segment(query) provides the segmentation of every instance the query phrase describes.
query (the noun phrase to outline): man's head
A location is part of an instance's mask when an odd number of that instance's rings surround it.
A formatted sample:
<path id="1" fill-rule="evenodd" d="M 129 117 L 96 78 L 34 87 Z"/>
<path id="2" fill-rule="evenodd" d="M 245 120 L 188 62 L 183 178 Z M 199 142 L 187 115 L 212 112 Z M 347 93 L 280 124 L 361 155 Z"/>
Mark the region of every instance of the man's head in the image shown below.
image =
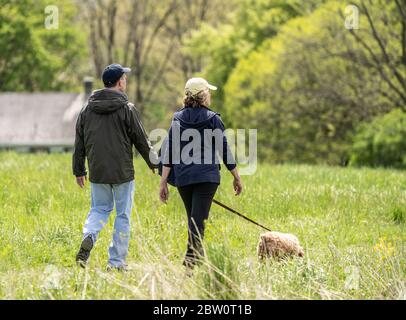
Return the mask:
<path id="1" fill-rule="evenodd" d="M 102 79 L 104 84 L 106 88 L 109 88 L 118 90 L 122 92 L 125 92 L 127 85 L 127 78 L 126 74 L 132 71 L 130 70 L 132 69 L 123 67 L 119 64 L 114 64 L 107 66 L 103 72 Z"/>

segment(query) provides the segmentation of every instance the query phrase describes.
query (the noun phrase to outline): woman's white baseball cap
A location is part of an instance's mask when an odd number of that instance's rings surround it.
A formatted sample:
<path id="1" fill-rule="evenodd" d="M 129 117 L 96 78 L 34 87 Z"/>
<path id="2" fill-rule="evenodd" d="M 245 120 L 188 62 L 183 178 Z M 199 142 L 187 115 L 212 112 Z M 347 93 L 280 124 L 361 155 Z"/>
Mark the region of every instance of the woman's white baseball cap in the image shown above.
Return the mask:
<path id="1" fill-rule="evenodd" d="M 206 80 L 202 78 L 190 78 L 186 83 L 185 87 L 185 91 L 189 92 L 193 95 L 194 95 L 204 90 L 208 89 L 213 90 L 217 90 L 217 87 L 208 83 L 207 80 Z"/>

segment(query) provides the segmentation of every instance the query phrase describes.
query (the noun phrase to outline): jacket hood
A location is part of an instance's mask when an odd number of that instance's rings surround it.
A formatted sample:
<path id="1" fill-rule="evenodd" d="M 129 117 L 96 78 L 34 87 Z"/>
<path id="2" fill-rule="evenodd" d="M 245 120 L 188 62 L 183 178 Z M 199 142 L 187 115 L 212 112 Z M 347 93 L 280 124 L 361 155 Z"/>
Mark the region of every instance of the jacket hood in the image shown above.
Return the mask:
<path id="1" fill-rule="evenodd" d="M 220 114 L 205 107 L 195 108 L 187 107 L 180 110 L 174 114 L 174 120 L 179 120 L 181 127 L 194 128 L 198 128 L 206 126 L 209 121 L 215 116 Z"/>
<path id="2" fill-rule="evenodd" d="M 89 98 L 89 103 L 88 101 L 89 108 L 93 111 L 97 113 L 106 114 L 114 112 L 119 109 L 128 104 L 128 98 L 126 94 L 114 90 L 108 89 L 100 89 L 102 90 L 97 90 L 93 92 L 93 93 Z"/>

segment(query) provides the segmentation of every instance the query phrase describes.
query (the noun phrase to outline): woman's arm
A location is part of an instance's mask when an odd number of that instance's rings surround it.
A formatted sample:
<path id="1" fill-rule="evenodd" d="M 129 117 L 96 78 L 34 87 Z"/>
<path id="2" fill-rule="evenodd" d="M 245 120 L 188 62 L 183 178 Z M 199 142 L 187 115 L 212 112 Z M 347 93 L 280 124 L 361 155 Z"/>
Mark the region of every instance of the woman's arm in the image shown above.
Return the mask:
<path id="1" fill-rule="evenodd" d="M 161 183 L 163 183 L 163 182 L 167 183 L 167 180 L 169 176 L 171 169 L 171 167 L 164 165 L 163 164 L 162 170 Z"/>
<path id="2" fill-rule="evenodd" d="M 168 178 L 170 173 L 173 166 L 172 161 L 172 131 L 173 119 L 171 125 L 169 129 L 167 138 L 165 139 L 161 148 L 164 154 L 161 154 L 162 170 L 159 193 L 160 200 L 166 204 L 169 197 L 169 192 L 167 184 Z"/>
<path id="3" fill-rule="evenodd" d="M 220 117 L 216 115 L 216 122 L 215 126 L 221 129 L 223 133 L 223 162 L 234 178 L 233 182 L 233 186 L 235 193 L 235 195 L 239 195 L 242 192 L 243 188 L 241 179 L 239 175 L 235 160 L 233 156 L 229 147 L 226 135 L 224 134 L 225 128 L 223 123 Z"/>

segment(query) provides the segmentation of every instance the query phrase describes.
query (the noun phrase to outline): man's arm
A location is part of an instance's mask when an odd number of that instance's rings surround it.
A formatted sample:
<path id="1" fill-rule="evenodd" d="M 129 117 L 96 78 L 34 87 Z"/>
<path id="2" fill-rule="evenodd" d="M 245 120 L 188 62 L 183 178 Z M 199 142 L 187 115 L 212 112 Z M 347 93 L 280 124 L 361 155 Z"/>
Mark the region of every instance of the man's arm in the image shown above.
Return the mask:
<path id="1" fill-rule="evenodd" d="M 76 131 L 74 149 L 72 160 L 72 164 L 73 174 L 77 177 L 83 177 L 87 175 L 85 164 L 85 158 L 86 158 L 84 142 L 83 123 L 83 116 L 81 111 L 78 117 L 76 124 Z"/>
<path id="2" fill-rule="evenodd" d="M 130 137 L 132 142 L 137 150 L 141 155 L 151 170 L 152 169 L 158 168 L 158 157 L 155 151 L 154 151 L 145 131 L 144 127 L 140 119 L 140 115 L 138 111 L 133 104 L 129 104 L 129 114 L 128 133 Z"/>

